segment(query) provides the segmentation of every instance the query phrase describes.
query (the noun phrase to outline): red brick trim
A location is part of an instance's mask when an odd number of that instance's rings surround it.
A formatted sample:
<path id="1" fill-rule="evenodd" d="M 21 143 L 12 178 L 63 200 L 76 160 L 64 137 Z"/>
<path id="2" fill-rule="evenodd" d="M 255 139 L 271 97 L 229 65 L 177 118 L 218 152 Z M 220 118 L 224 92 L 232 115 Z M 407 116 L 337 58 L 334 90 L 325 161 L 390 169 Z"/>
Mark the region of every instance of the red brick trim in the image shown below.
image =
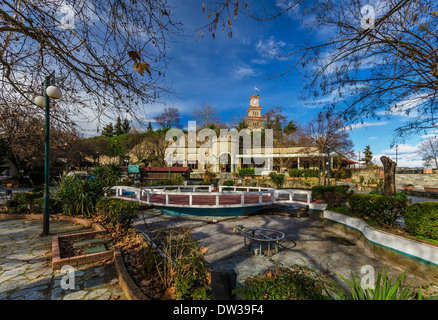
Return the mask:
<path id="1" fill-rule="evenodd" d="M 101 230 L 96 232 L 87 232 L 75 234 L 68 235 L 56 236 L 52 237 L 52 269 L 55 270 L 61 269 L 65 265 L 69 265 L 74 267 L 85 264 L 92 263 L 108 259 L 112 259 L 114 255 L 114 250 L 109 250 L 101 252 L 65 258 L 61 258 L 60 253 L 59 242 L 60 238 L 79 239 L 88 239 L 92 238 L 97 235 L 102 234 Z"/>
<path id="2" fill-rule="evenodd" d="M 129 300 L 148 300 L 148 299 L 139 288 L 132 279 L 129 274 L 124 264 L 122 256 L 119 251 L 114 251 L 114 263 L 118 276 L 119 284 L 122 289 Z"/>
<path id="3" fill-rule="evenodd" d="M 62 215 L 51 215 L 52 219 L 59 220 L 68 221 L 90 227 L 92 231 L 66 235 L 56 236 L 52 236 L 52 266 L 53 270 L 61 269 L 65 265 L 69 265 L 75 267 L 79 265 L 97 262 L 108 259 L 113 259 L 115 266 L 120 286 L 129 300 L 149 300 L 138 287 L 132 279 L 127 271 L 123 261 L 122 255 L 119 251 L 109 250 L 102 252 L 61 259 L 60 255 L 59 238 L 62 237 L 74 239 L 88 239 L 100 234 L 104 234 L 108 231 L 105 228 L 98 224 L 85 219 Z M 44 219 L 42 214 L 0 214 L 0 219 L 19 219 L 40 220 Z"/>

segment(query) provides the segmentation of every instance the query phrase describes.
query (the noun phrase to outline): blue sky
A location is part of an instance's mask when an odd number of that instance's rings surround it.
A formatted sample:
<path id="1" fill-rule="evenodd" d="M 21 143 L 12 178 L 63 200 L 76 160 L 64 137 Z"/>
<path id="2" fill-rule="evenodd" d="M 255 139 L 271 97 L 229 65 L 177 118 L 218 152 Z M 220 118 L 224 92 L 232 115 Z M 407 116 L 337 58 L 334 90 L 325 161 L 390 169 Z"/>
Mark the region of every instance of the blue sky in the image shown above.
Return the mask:
<path id="1" fill-rule="evenodd" d="M 229 38 L 226 32 L 222 33 L 219 25 L 215 40 L 207 31 L 203 38 L 195 39 L 194 30 L 207 23 L 207 17 L 202 12 L 202 0 L 174 0 L 170 2 L 174 7 L 174 20 L 183 22 L 186 37 L 177 37 L 170 45 L 169 53 L 171 60 L 166 77 L 168 85 L 171 85 L 175 95 L 165 98 L 166 105 L 176 107 L 180 110 L 183 126 L 192 118 L 192 110 L 206 103 L 216 106 L 225 122 L 235 115 L 244 114 L 249 105 L 249 96 L 254 93 L 260 94 L 261 98 L 262 113 L 275 106 L 282 106 L 289 119 L 303 125 L 312 120 L 320 109 L 304 102 L 300 97 L 306 81 L 300 70 L 292 71 L 283 78 L 267 79 L 268 77 L 285 71 L 295 62 L 294 60 L 273 58 L 269 53 L 273 44 L 282 52 L 298 48 L 302 43 L 323 40 L 330 30 L 308 33 L 304 27 L 305 21 L 286 18 L 263 24 L 257 22 L 242 15 L 233 21 L 233 37 Z M 375 120 L 370 119 L 350 132 L 350 136 L 354 143 L 354 151 L 362 153 L 366 145 L 370 145 L 371 149 L 377 160 L 383 154 L 395 159 L 395 148 L 390 149 L 394 129 L 407 117 L 400 114 L 389 119 Z M 408 139 L 398 147 L 398 166 L 422 167 L 422 162 L 416 153 L 416 146 L 423 138 L 419 136 Z M 145 105 L 145 112 L 150 120 L 162 111 L 163 105 Z M 255 87 L 261 90 L 255 92 Z"/>

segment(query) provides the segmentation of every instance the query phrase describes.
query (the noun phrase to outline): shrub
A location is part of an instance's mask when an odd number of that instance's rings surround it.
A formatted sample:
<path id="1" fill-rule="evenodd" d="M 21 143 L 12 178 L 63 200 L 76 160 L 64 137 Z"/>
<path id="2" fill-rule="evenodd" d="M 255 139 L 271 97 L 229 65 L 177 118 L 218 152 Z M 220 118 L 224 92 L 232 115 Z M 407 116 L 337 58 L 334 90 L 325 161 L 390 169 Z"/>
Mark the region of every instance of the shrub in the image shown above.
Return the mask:
<path id="1" fill-rule="evenodd" d="M 278 174 L 274 172 L 271 172 L 269 175 L 277 187 L 277 188 L 281 189 L 285 182 L 285 175 L 283 174 Z"/>
<path id="2" fill-rule="evenodd" d="M 238 173 L 239 177 L 243 178 L 246 177 L 254 177 L 255 173 L 255 172 L 254 168 L 238 168 Z"/>
<path id="3" fill-rule="evenodd" d="M 95 167 L 92 171 L 92 174 L 95 176 L 96 180 L 100 181 L 103 187 L 111 187 L 115 185 L 120 179 L 120 177 L 122 173 L 122 169 L 116 164 L 108 164 L 110 165 L 99 166 Z"/>
<path id="4" fill-rule="evenodd" d="M 31 192 L 18 192 L 13 194 L 12 200 L 14 203 L 14 211 L 17 213 L 29 212 L 36 213 L 41 213 L 43 209 L 43 203 L 44 187 L 34 188 Z"/>
<path id="5" fill-rule="evenodd" d="M 405 226 L 407 230 L 410 234 L 414 236 L 418 236 L 434 240 L 438 240 L 438 202 L 428 201 L 426 202 L 421 202 L 415 203 L 409 206 L 407 210 L 404 218 L 405 222 Z"/>
<path id="6" fill-rule="evenodd" d="M 313 200 L 325 200 L 324 198 L 324 194 L 328 192 L 336 192 L 344 194 L 347 194 L 349 190 L 349 186 L 347 185 L 341 185 L 339 186 L 316 186 L 312 187 L 312 196 Z"/>
<path id="7" fill-rule="evenodd" d="M 351 178 L 352 176 L 352 171 L 349 169 L 344 167 L 337 170 L 333 170 L 332 173 L 333 174 L 332 176 L 337 180 Z"/>
<path id="8" fill-rule="evenodd" d="M 302 176 L 306 178 L 313 177 L 319 177 L 320 173 L 320 171 L 316 169 L 303 169 L 302 172 Z"/>
<path id="9" fill-rule="evenodd" d="M 83 182 L 79 176 L 64 176 L 66 175 L 60 177 L 59 181 L 55 183 L 56 188 L 52 193 L 51 198 L 53 198 L 55 202 L 62 203 L 62 212 L 63 212 L 69 215 L 80 215 L 91 216 L 95 214 L 95 206 L 97 202 L 103 194 L 105 190 L 99 180 L 93 181 L 86 178 Z"/>
<path id="10" fill-rule="evenodd" d="M 352 214 L 361 218 L 365 218 L 370 220 L 381 226 L 392 226 L 394 222 L 404 216 L 407 208 L 407 199 L 400 196 L 384 196 L 376 194 L 355 194 L 350 196 L 349 201 Z"/>
<path id="11" fill-rule="evenodd" d="M 292 169 L 290 170 L 289 171 L 289 176 L 292 177 L 307 177 L 305 178 L 314 177 L 319 177 L 320 173 L 321 172 L 317 169 Z"/>
<path id="12" fill-rule="evenodd" d="M 147 186 L 163 186 L 170 185 L 168 186 L 172 185 L 172 180 L 160 180 L 162 181 L 152 182 L 148 183 Z"/>
<path id="13" fill-rule="evenodd" d="M 263 275 L 247 278 L 243 286 L 236 287 L 234 291 L 241 299 L 246 300 L 322 300 L 330 298 L 324 295 L 325 287 L 320 276 L 316 271 L 306 266 L 293 265 L 292 268 L 278 267 L 274 270 L 270 269 L 266 270 Z"/>
<path id="14" fill-rule="evenodd" d="M 173 186 L 174 185 L 183 185 L 185 180 L 184 181 L 184 177 L 180 174 L 175 174 L 171 180 Z"/>
<path id="15" fill-rule="evenodd" d="M 234 186 L 234 181 L 232 180 L 227 180 L 223 182 L 223 185 L 226 186 Z"/>
<path id="16" fill-rule="evenodd" d="M 412 283 L 406 286 L 404 283 L 405 276 L 407 271 L 405 271 L 395 280 L 389 278 L 386 269 L 378 271 L 377 277 L 374 289 L 368 288 L 364 288 L 362 284 L 362 276 L 352 272 L 350 281 L 341 275 L 338 276 L 345 282 L 350 292 L 346 292 L 342 289 L 332 280 L 332 284 L 330 288 L 337 300 L 422 300 L 421 287 L 418 293 L 412 288 Z"/>
<path id="17" fill-rule="evenodd" d="M 348 195 L 346 193 L 336 192 L 325 192 L 323 197 L 329 206 L 337 207 L 341 207 L 348 199 Z"/>
<path id="18" fill-rule="evenodd" d="M 118 222 L 121 215 L 123 215 L 131 219 L 137 218 L 139 213 L 140 208 L 137 202 L 114 198 L 106 198 L 104 199 L 100 199 L 96 204 L 96 213 L 102 218 L 104 222 L 109 223 L 116 225 Z"/>
<path id="19" fill-rule="evenodd" d="M 204 258 L 204 251 L 199 245 L 199 241 L 193 237 L 188 229 L 183 228 L 169 231 L 162 241 L 161 249 L 166 256 L 171 257 L 171 259 L 161 259 L 161 262 L 155 264 L 164 289 L 166 289 L 174 285 L 177 299 L 184 300 L 207 300 L 211 299 L 211 293 L 210 270 Z"/>
<path id="20" fill-rule="evenodd" d="M 289 171 L 289 176 L 292 177 L 300 177 L 300 170 L 298 169 L 292 169 L 290 170 Z"/>

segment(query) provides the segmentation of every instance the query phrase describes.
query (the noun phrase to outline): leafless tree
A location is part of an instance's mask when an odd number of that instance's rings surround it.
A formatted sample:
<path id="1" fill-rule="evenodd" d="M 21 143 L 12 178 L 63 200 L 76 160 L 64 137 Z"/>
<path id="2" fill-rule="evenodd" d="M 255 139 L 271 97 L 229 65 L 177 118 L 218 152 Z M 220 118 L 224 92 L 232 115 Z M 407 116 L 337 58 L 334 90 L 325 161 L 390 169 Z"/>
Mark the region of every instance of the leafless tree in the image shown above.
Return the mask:
<path id="1" fill-rule="evenodd" d="M 154 117 L 154 119 L 162 128 L 163 129 L 180 128 L 181 127 L 179 110 L 177 108 L 173 107 L 165 107 L 162 112 L 158 115 Z"/>
<path id="2" fill-rule="evenodd" d="M 31 166 L 41 166 L 44 162 L 44 128 L 45 122 L 42 116 L 35 115 L 30 112 L 24 113 L 20 107 L 15 106 L 13 107 L 5 107 L 1 109 L 0 116 L 0 135 L 2 139 L 9 146 L 8 159 L 19 169 L 24 169 Z M 67 131 L 62 127 L 53 125 L 50 135 L 51 142 L 50 149 L 50 160 L 52 164 L 58 157 L 67 155 L 67 146 L 73 146 L 78 141 L 79 135 L 74 129 Z"/>
<path id="3" fill-rule="evenodd" d="M 434 136 L 423 141 L 419 144 L 418 149 L 419 154 L 421 155 L 424 162 L 424 166 L 429 167 L 433 166 L 438 169 L 438 137 Z"/>
<path id="4" fill-rule="evenodd" d="M 72 0 L 67 2 L 63 0 L 1 0 L 0 13 L 0 39 L 3 45 L 0 51 L 0 107 L 17 103 L 21 110 L 30 110 L 35 114 L 42 114 L 43 110 L 33 105 L 34 96 L 42 91 L 42 82 L 46 75 L 54 71 L 63 93 L 63 98 L 51 115 L 58 121 L 71 122 L 73 118 L 78 117 L 99 121 L 103 115 L 113 116 L 130 112 L 135 118 L 142 109 L 143 104 L 156 102 L 169 90 L 164 86 L 163 75 L 167 66 L 166 50 L 168 41 L 180 32 L 179 26 L 172 21 L 170 7 L 166 0 L 109 1 L 105 0 Z"/>
<path id="5" fill-rule="evenodd" d="M 200 129 L 212 127 L 210 128 L 214 129 L 227 128 L 227 125 L 221 121 L 221 117 L 218 111 L 216 106 L 211 105 L 206 103 L 199 107 L 195 107 L 193 111 L 193 118 L 197 123 L 197 127 Z"/>
<path id="6" fill-rule="evenodd" d="M 345 129 L 343 122 L 333 112 L 320 112 L 315 119 L 308 122 L 308 124 L 304 127 L 303 132 L 307 139 L 306 143 L 308 147 L 303 149 L 306 153 L 314 152 L 315 147 L 320 154 L 326 154 L 329 148 L 332 155 L 334 154 L 341 158 L 352 156 L 353 141 L 349 138 L 349 134 Z M 320 162 L 323 172 L 322 176 L 325 176 L 326 164 L 325 158 L 320 158 Z"/>

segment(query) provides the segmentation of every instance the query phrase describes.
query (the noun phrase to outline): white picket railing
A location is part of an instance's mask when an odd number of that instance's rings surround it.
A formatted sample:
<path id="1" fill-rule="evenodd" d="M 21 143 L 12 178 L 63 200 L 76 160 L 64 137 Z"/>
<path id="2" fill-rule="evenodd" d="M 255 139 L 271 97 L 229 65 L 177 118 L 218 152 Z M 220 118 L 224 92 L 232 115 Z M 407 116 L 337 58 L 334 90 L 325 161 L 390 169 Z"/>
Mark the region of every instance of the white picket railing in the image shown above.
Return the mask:
<path id="1" fill-rule="evenodd" d="M 312 202 L 312 193 L 310 190 L 290 189 L 281 189 L 279 190 L 271 188 L 234 186 L 224 186 L 222 185 L 218 187 L 218 192 L 213 192 L 214 185 L 203 185 L 185 186 L 175 185 L 173 186 L 164 186 L 144 187 L 140 188 L 127 186 L 115 186 L 111 189 L 115 191 L 115 197 L 139 202 L 146 205 L 170 206 L 170 201 L 171 195 L 184 195 L 188 196 L 188 206 L 195 207 L 214 207 L 247 206 L 266 205 L 276 203 L 296 203 L 309 206 L 310 209 L 325 209 L 325 205 Z M 193 196 L 215 196 L 215 204 L 203 205 L 201 204 L 193 205 Z M 240 195 L 240 203 L 228 204 L 221 204 L 220 197 L 228 195 Z M 165 199 L 164 203 L 160 203 L 151 201 L 151 195 L 164 195 Z M 245 203 L 245 195 L 258 195 L 258 202 Z M 269 202 L 262 198 L 264 195 L 269 195 Z M 187 204 L 171 204 L 173 206 L 187 206 Z"/>

